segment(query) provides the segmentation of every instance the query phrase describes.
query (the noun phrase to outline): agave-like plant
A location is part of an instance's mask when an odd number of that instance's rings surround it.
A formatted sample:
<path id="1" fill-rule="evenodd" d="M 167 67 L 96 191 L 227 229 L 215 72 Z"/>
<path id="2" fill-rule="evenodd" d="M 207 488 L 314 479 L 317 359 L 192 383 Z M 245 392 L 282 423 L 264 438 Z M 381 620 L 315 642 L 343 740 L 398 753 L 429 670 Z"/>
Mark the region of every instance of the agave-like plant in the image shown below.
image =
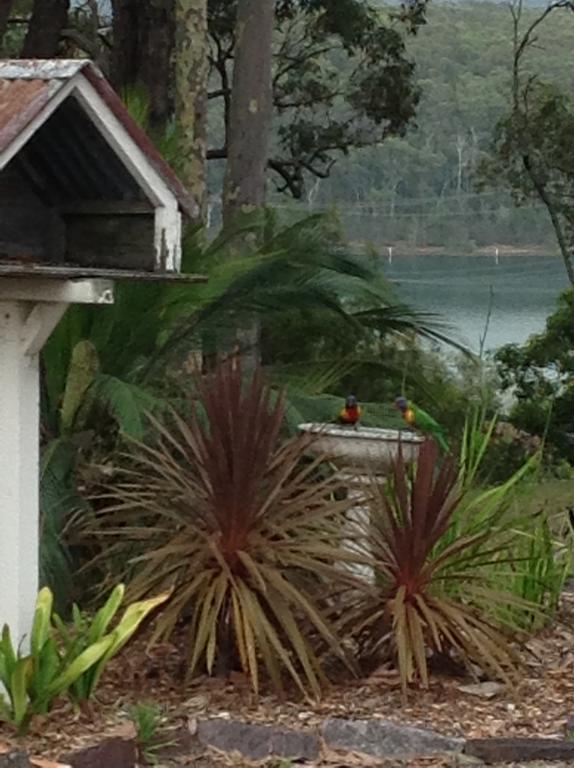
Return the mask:
<path id="1" fill-rule="evenodd" d="M 97 531 L 105 539 L 105 561 L 129 560 L 131 599 L 140 599 L 168 589 L 171 596 L 161 609 L 153 640 L 169 636 L 182 619 L 189 622 L 189 676 L 201 669 L 211 672 L 231 657 L 249 677 L 255 692 L 259 687 L 261 661 L 279 690 L 285 670 L 301 690 L 318 694 L 325 679 L 318 648 L 326 649 L 347 662 L 345 651 L 327 616 L 327 601 L 361 584 L 344 564 L 359 557 L 339 547 L 345 514 L 351 502 L 333 500 L 337 481 L 318 472 L 322 460 L 305 458 L 310 439 L 301 435 L 284 443 L 279 439 L 285 411 L 284 399 L 265 384 L 259 370 L 245 380 L 238 362 L 227 362 L 196 386 L 198 398 L 188 419 L 174 414 L 171 426 L 153 420 L 158 440 L 152 445 L 139 444 L 112 488 L 100 500 Z"/>
<path id="2" fill-rule="evenodd" d="M 510 604 L 527 604 L 508 592 L 494 589 L 489 578 L 488 564 L 494 561 L 498 564 L 508 558 L 508 539 L 497 540 L 496 531 L 486 526 L 444 543 L 464 493 L 459 482 L 460 475 L 452 456 L 439 461 L 439 451 L 433 440 L 427 440 L 421 447 L 415 471 L 407 467 L 400 451 L 387 485 L 372 483 L 370 521 L 365 536 L 374 561 L 378 592 L 374 597 L 367 594 L 355 609 L 346 615 L 344 624 L 353 630 L 367 653 L 376 654 L 386 645 L 391 647 L 396 657 L 403 689 L 415 681 L 428 686 L 427 651 L 446 653 L 454 651 L 459 659 L 477 664 L 489 673 L 510 682 L 517 667 L 518 657 L 501 622 L 497 624 L 495 606 L 506 607 Z"/>

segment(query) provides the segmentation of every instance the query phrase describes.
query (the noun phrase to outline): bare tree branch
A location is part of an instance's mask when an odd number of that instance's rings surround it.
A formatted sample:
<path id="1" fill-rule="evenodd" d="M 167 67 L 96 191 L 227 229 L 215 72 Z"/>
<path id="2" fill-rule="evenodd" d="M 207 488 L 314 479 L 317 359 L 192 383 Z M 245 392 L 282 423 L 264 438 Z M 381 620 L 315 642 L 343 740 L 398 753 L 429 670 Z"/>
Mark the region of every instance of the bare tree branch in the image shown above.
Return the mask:
<path id="1" fill-rule="evenodd" d="M 523 81 L 521 66 L 526 52 L 534 46 L 537 40 L 536 32 L 552 12 L 561 9 L 574 11 L 574 0 L 558 0 L 549 4 L 544 10 L 527 28 L 521 35 L 520 27 L 523 14 L 523 0 L 517 0 L 510 6 L 513 22 L 513 41 L 514 45 L 512 90 L 513 96 L 513 130 L 516 135 L 523 167 L 537 195 L 547 209 L 556 237 L 570 284 L 574 286 L 574 267 L 572 261 L 572 249 L 569 245 L 568 239 L 561 220 L 561 205 L 559 200 L 555 199 L 548 181 L 549 175 L 548 171 L 543 175 L 537 167 L 537 163 L 533 159 L 533 153 L 537 153 L 538 147 L 531 146 L 529 122 L 530 116 L 529 103 L 531 94 L 537 80 L 536 76 L 530 75 Z"/>

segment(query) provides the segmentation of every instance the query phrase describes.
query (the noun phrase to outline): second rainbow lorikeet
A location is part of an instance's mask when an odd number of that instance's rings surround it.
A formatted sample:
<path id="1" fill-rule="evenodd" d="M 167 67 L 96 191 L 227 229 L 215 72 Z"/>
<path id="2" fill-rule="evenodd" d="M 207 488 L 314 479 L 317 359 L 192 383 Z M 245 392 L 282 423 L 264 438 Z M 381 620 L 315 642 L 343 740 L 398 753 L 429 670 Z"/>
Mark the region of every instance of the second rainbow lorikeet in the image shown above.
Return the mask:
<path id="1" fill-rule="evenodd" d="M 425 411 L 409 401 L 403 396 L 398 396 L 395 400 L 395 405 L 402 414 L 404 419 L 407 424 L 417 430 L 434 438 L 443 452 L 448 453 L 450 449 L 442 428 L 434 418 Z"/>
<path id="2" fill-rule="evenodd" d="M 340 412 L 337 421 L 341 424 L 351 425 L 357 428 L 357 426 L 362 414 L 362 410 L 358 403 L 357 399 L 354 395 L 350 395 L 346 398 L 344 407 Z"/>

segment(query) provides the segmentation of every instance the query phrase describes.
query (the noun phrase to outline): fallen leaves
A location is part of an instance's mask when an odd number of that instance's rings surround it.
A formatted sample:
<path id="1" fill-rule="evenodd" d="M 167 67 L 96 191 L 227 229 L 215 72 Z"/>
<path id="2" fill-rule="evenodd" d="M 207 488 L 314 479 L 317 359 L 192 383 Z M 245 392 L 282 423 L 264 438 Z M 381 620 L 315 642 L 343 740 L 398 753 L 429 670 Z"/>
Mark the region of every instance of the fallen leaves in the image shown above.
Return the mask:
<path id="1" fill-rule="evenodd" d="M 452 736 L 475 738 L 511 736 L 546 736 L 563 738 L 568 720 L 574 716 L 574 629 L 574 595 L 566 595 L 556 623 L 529 641 L 524 656 L 524 676 L 516 691 L 510 691 L 496 683 L 475 683 L 444 675 L 432 677 L 429 690 L 413 690 L 404 705 L 396 672 L 386 664 L 375 671 L 365 680 L 342 679 L 320 701 L 280 700 L 273 695 L 254 696 L 244 685 L 217 678 L 201 678 L 184 688 L 181 656 L 175 644 L 147 651 L 144 638 L 127 648 L 123 655 L 111 664 L 90 714 L 76 713 L 65 701 L 25 739 L 15 741 L 6 726 L 0 726 L 0 754 L 16 747 L 43 758 L 36 768 L 60 768 L 60 764 L 49 761 L 111 736 L 134 733 L 128 713 L 131 704 L 153 700 L 162 706 L 167 723 L 183 725 L 192 737 L 202 717 L 239 718 L 253 723 L 282 725 L 308 729 L 318 727 L 326 717 L 377 718 L 413 723 Z M 194 768 L 228 764 L 194 758 Z"/>

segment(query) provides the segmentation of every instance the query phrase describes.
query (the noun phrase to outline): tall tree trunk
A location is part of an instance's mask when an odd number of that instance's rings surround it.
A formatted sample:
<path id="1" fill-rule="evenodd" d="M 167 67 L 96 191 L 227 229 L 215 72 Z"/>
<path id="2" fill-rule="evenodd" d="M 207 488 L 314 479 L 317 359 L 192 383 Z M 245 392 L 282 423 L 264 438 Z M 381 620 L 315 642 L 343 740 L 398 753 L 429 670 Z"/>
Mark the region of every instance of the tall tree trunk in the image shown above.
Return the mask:
<path id="1" fill-rule="evenodd" d="M 229 224 L 239 213 L 262 207 L 265 200 L 266 172 L 273 110 L 272 91 L 272 42 L 275 6 L 274 0 L 239 0 L 235 30 L 235 53 L 230 118 L 228 132 L 228 150 L 223 205 L 223 220 L 225 225 Z M 260 321 L 252 317 L 237 333 L 237 348 L 243 359 L 244 370 L 251 370 L 257 366 L 260 360 Z"/>
<path id="2" fill-rule="evenodd" d="M 57 56 L 61 33 L 67 24 L 70 0 L 34 0 L 32 14 L 23 46 L 21 56 L 25 58 L 38 58 L 42 59 L 53 58 Z"/>
<path id="3" fill-rule="evenodd" d="M 224 195 L 224 222 L 228 223 L 242 210 L 260 207 L 264 204 L 269 141 L 273 110 L 271 77 L 272 71 L 272 42 L 275 4 L 273 0 L 239 0 L 236 27 L 235 57 L 228 143 L 228 151 Z"/>
<path id="4" fill-rule="evenodd" d="M 11 12 L 14 0 L 0 0 L 0 47 L 3 41 L 7 26 L 7 22 Z"/>
<path id="5" fill-rule="evenodd" d="M 200 222 L 205 223 L 207 210 L 206 167 L 207 137 L 207 90 L 209 71 L 209 60 L 207 14 L 207 0 L 176 0 L 176 48 L 175 81 L 176 114 L 180 135 L 179 172 L 184 183 L 200 206 Z"/>
<path id="6" fill-rule="evenodd" d="M 161 129 L 172 118 L 174 111 L 174 101 L 172 83 L 172 58 L 175 37 L 174 0 L 112 0 L 114 45 L 112 59 L 112 81 L 116 88 L 121 91 L 127 87 L 143 86 L 150 103 L 150 124 L 152 128 Z"/>

